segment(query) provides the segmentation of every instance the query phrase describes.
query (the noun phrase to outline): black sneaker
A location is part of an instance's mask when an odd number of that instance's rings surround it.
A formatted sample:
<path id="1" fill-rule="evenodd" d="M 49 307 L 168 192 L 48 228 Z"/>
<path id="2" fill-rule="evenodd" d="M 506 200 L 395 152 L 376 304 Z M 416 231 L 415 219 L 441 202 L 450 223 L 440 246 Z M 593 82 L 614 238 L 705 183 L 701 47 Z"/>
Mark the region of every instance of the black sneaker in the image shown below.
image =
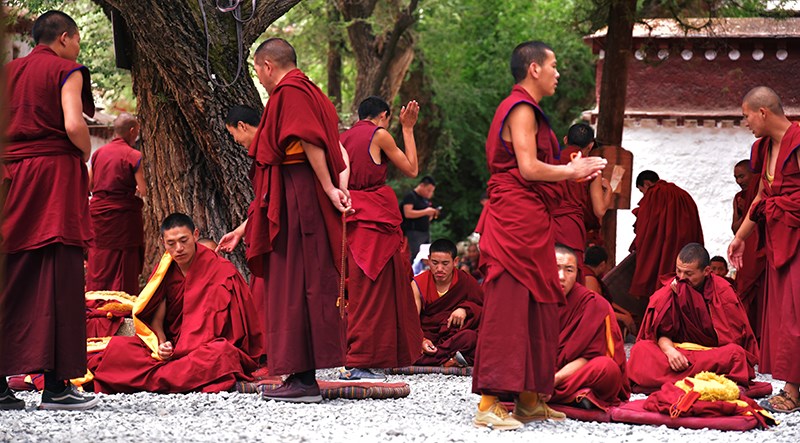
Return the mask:
<path id="1" fill-rule="evenodd" d="M 6 388 L 4 392 L 0 393 L 0 410 L 25 410 L 25 402 L 22 400 L 16 398 L 10 388 Z"/>
<path id="2" fill-rule="evenodd" d="M 99 398 L 79 391 L 73 384 L 69 383 L 63 391 L 59 393 L 53 393 L 47 390 L 43 390 L 41 403 L 38 409 L 49 410 L 84 410 L 89 409 L 95 406 L 99 403 Z"/>

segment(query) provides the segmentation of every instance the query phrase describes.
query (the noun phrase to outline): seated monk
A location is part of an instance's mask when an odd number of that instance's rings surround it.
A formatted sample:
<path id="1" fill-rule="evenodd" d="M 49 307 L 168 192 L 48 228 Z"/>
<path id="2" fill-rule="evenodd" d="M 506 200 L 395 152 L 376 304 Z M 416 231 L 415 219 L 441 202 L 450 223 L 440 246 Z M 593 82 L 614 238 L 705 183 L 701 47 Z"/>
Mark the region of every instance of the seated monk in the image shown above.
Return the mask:
<path id="1" fill-rule="evenodd" d="M 680 252 L 676 260 L 676 277 L 652 295 L 648 304 L 636 343 L 631 350 L 628 366 L 629 377 L 634 392 L 649 393 L 659 389 L 663 383 L 672 383 L 703 371 L 707 371 L 722 375 L 742 386 L 748 386 L 755 374 L 754 367 L 758 362 L 758 346 L 741 302 L 731 286 L 727 281 L 711 272 L 709 255 L 703 246 L 697 243 L 688 243 Z"/>
<path id="2" fill-rule="evenodd" d="M 456 245 L 447 239 L 438 239 L 430 245 L 429 261 L 430 269 L 414 277 L 411 284 L 419 314 L 424 337 L 422 345 L 423 354 L 414 364 L 422 366 L 469 366 L 473 364 L 483 300 L 483 293 L 477 282 L 470 274 L 457 268 L 458 262 Z"/>
<path id="3" fill-rule="evenodd" d="M 589 409 L 598 408 L 604 410 L 629 399 L 630 387 L 626 373 L 626 359 L 623 339 L 611 305 L 597 293 L 576 282 L 578 265 L 576 253 L 570 248 L 556 244 L 556 258 L 561 286 L 566 296 L 566 304 L 560 308 L 560 333 L 553 395 L 549 402 L 577 406 Z"/>
<path id="4" fill-rule="evenodd" d="M 733 286 L 735 286 L 735 280 L 727 276 L 729 272 L 727 261 L 721 256 L 715 256 L 710 259 L 711 272 L 723 278 L 727 281 Z"/>
<path id="5" fill-rule="evenodd" d="M 237 379 L 249 380 L 259 358 L 264 354 L 262 332 L 256 317 L 247 284 L 233 265 L 206 247 L 197 244 L 199 233 L 190 217 L 183 214 L 171 214 L 161 224 L 161 235 L 166 252 L 139 296 L 133 310 L 136 337 L 113 337 L 93 370 L 95 391 L 109 393 L 130 393 L 140 391 L 167 393 L 179 393 L 195 391 L 216 392 L 232 389 Z"/>
<path id="6" fill-rule="evenodd" d="M 617 322 L 622 332 L 623 339 L 627 338 L 629 334 L 635 336 L 637 332 L 637 327 L 632 314 L 627 310 L 613 302 L 613 297 L 608 288 L 602 279 L 604 275 L 610 268 L 608 261 L 608 254 L 606 250 L 599 246 L 589 246 L 584 253 L 584 265 L 583 269 L 585 286 L 589 289 L 597 293 L 610 303 L 614 311 Z"/>

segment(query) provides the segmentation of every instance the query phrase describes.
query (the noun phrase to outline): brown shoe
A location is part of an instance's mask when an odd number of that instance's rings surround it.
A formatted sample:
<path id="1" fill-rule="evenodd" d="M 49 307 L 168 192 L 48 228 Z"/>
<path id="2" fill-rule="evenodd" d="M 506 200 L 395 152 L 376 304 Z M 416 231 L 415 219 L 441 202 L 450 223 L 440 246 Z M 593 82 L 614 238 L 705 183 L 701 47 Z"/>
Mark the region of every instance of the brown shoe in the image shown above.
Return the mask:
<path id="1" fill-rule="evenodd" d="M 523 423 L 508 414 L 506 407 L 499 402 L 495 402 L 488 410 L 484 411 L 478 410 L 472 423 L 477 427 L 488 427 L 492 429 L 503 430 L 512 430 L 517 429 L 523 426 Z"/>
<path id="2" fill-rule="evenodd" d="M 320 403 L 322 400 L 319 387 L 316 381 L 311 385 L 304 384 L 296 377 L 293 375 L 286 379 L 282 385 L 277 388 L 270 390 L 265 390 L 262 394 L 263 400 L 270 400 L 303 403 Z"/>
<path id="3" fill-rule="evenodd" d="M 566 414 L 552 409 L 544 401 L 540 399 L 534 408 L 527 408 L 520 402 L 516 400 L 514 410 L 512 414 L 514 418 L 523 423 L 527 423 L 533 421 L 550 420 L 561 421 L 566 418 Z"/>

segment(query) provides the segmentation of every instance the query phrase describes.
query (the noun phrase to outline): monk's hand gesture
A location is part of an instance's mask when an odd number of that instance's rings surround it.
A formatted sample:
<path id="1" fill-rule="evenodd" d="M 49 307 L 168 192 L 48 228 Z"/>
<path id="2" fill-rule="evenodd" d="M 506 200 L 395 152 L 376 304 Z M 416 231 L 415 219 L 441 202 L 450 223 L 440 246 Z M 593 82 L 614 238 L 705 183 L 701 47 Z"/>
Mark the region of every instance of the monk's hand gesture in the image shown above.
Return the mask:
<path id="1" fill-rule="evenodd" d="M 607 160 L 601 157 L 589 156 L 591 157 L 582 157 L 582 153 L 578 152 L 570 162 L 567 167 L 572 169 L 573 173 L 571 175 L 574 180 L 584 181 L 591 180 L 599 176 L 607 164 Z"/>
<path id="2" fill-rule="evenodd" d="M 734 237 L 728 248 L 728 256 L 732 266 L 737 269 L 741 269 L 743 255 L 745 247 L 745 243 L 742 239 L 738 237 Z"/>
<path id="3" fill-rule="evenodd" d="M 670 368 L 675 372 L 681 372 L 685 370 L 689 367 L 689 362 L 687 358 L 675 348 L 669 348 L 665 353 L 669 363 Z"/>
<path id="4" fill-rule="evenodd" d="M 350 198 L 348 194 L 338 188 L 335 187 L 326 192 L 326 193 L 334 206 L 341 212 L 347 214 L 352 213 L 352 206 Z"/>
<path id="5" fill-rule="evenodd" d="M 677 286 L 677 285 L 679 281 L 676 276 L 670 283 L 670 288 L 673 293 L 676 294 L 678 293 Z"/>
<path id="6" fill-rule="evenodd" d="M 428 355 L 431 355 L 436 353 L 437 349 L 430 339 L 424 338 L 422 344 L 422 352 Z"/>
<path id="7" fill-rule="evenodd" d="M 159 357 L 163 360 L 167 360 L 171 358 L 174 352 L 172 344 L 169 340 L 159 344 L 158 353 Z"/>
<path id="8" fill-rule="evenodd" d="M 399 119 L 402 127 L 407 128 L 412 128 L 416 123 L 418 119 L 419 108 L 419 104 L 414 100 L 409 101 L 407 105 L 401 108 Z"/>
<path id="9" fill-rule="evenodd" d="M 464 308 L 458 308 L 452 312 L 448 319 L 447 326 L 448 328 L 452 327 L 461 328 L 464 324 L 467 314 Z"/>

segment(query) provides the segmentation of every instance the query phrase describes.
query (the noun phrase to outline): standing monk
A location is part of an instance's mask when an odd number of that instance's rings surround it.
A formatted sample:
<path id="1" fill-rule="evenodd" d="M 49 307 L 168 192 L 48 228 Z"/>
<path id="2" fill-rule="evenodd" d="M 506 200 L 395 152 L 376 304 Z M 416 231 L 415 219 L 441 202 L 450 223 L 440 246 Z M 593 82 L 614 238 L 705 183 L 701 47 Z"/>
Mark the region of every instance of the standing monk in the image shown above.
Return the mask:
<path id="1" fill-rule="evenodd" d="M 136 295 L 139 291 L 139 279 L 144 263 L 144 233 L 142 214 L 143 202 L 141 198 L 146 194 L 146 190 L 141 160 L 141 153 L 132 147 L 138 138 L 140 126 L 136 119 L 128 113 L 118 115 L 114 123 L 115 138 L 108 144 L 95 151 L 91 158 L 89 177 L 92 198 L 90 204 L 90 212 L 95 243 L 89 248 L 86 287 L 87 291 L 104 290 L 121 291 Z"/>
<path id="2" fill-rule="evenodd" d="M 87 409 L 97 404 L 97 398 L 79 392 L 64 380 L 83 376 L 86 372 L 86 331 L 84 293 L 83 252 L 91 238 L 88 202 L 88 173 L 85 165 L 91 150 L 89 131 L 81 113 L 94 114 L 88 69 L 76 62 L 80 49 L 80 35 L 74 19 L 60 11 L 47 11 L 34 22 L 32 34 L 37 45 L 28 56 L 15 60 L 6 65 L 7 84 L 5 90 L 10 116 L 5 135 L 7 144 L 1 159 L 5 162 L 3 178 L 7 193 L 3 208 L 2 235 L 2 251 L 5 255 L 5 285 L 0 293 L 0 409 L 23 409 L 25 405 L 10 392 L 5 379 L 6 375 L 44 372 L 45 384 L 40 409 Z"/>
<path id="3" fill-rule="evenodd" d="M 702 229 L 696 204 L 688 193 L 674 184 L 660 179 L 654 171 L 646 170 L 637 175 L 636 187 L 643 195 L 637 208 L 632 211 L 636 217 L 634 225 L 635 238 L 629 250 L 636 253 L 635 269 L 629 293 L 636 297 L 647 297 L 656 290 L 660 276 L 674 271 L 675 259 L 683 246 L 691 242 L 703 243 Z"/>
<path id="4" fill-rule="evenodd" d="M 315 374 L 315 369 L 341 366 L 344 362 L 344 328 L 337 308 L 342 264 L 342 214 L 350 210 L 350 199 L 347 190 L 347 156 L 339 142 L 338 117 L 332 102 L 296 66 L 296 54 L 293 47 L 283 39 L 271 38 L 260 44 L 254 55 L 255 72 L 270 97 L 248 154 L 255 159 L 250 173 L 256 196 L 246 225 L 247 259 L 251 272 L 264 279 L 267 325 L 266 337 L 269 374 L 289 376 L 280 388 L 264 393 L 264 399 L 297 402 L 321 402 L 321 397 Z"/>
<path id="5" fill-rule="evenodd" d="M 763 245 L 760 245 L 758 229 L 754 229 L 745 241 L 745 247 L 741 267 L 737 268 L 736 273 L 735 288 L 746 309 L 750 323 L 759 342 L 761 341 L 762 318 L 764 306 L 765 290 L 766 257 Z M 760 186 L 760 175 L 754 174 L 750 169 L 750 160 L 746 159 L 738 162 L 734 168 L 734 178 L 742 190 L 735 195 L 733 203 L 733 213 L 732 230 L 735 235 L 744 220 L 748 218 L 750 206 L 759 192 Z"/>
<path id="6" fill-rule="evenodd" d="M 402 220 L 396 195 L 386 183 L 389 161 L 405 175 L 413 178 L 419 173 L 413 127 L 417 120 L 419 105 L 413 100 L 401 109 L 400 116 L 405 148 L 404 153 L 387 130 L 390 119 L 390 106 L 380 97 L 368 97 L 358 106 L 359 122 L 341 135 L 341 141 L 347 152 L 351 166 L 349 183 L 354 213 L 348 217 L 348 294 L 347 353 L 345 370 L 341 372 L 340 378 L 349 380 L 383 378 L 367 369 L 409 366 L 421 356 L 422 332 L 411 289 L 408 283 L 412 276 L 408 262 L 401 253 L 403 233 L 400 227 Z"/>
<path id="7" fill-rule="evenodd" d="M 484 208 L 476 231 L 481 233 L 480 246 L 485 269 L 483 317 L 479 334 L 473 376 L 473 391 L 482 395 L 474 421 L 475 426 L 491 426 L 497 429 L 516 429 L 525 421 L 564 416 L 546 406 L 540 395 L 552 395 L 559 329 L 558 305 L 565 301 L 560 285 L 553 251 L 554 241 L 551 212 L 560 202 L 558 180 L 595 179 L 607 162 L 601 158 L 583 158 L 579 155 L 567 165 L 558 165 L 559 144 L 538 102 L 544 97 L 554 95 L 559 78 L 554 51 L 543 42 L 524 42 L 515 48 L 511 57 L 511 71 L 516 83 L 508 97 L 499 105 L 492 122 L 486 144 L 486 156 L 491 177 L 488 183 L 489 202 Z M 513 418 L 499 401 L 498 395 L 514 395 L 516 404 Z"/>
<path id="8" fill-rule="evenodd" d="M 583 283 L 584 279 L 580 266 L 583 262 L 584 250 L 586 246 L 586 214 L 593 214 L 596 219 L 601 220 L 611 203 L 612 194 L 608 183 L 601 175 L 590 182 L 586 183 L 567 180 L 561 182 L 562 190 L 562 203 L 553 211 L 555 241 L 571 248 L 577 257 L 579 266 L 578 273 L 578 282 Z M 565 139 L 566 146 L 560 153 L 560 164 L 568 164 L 573 156 L 580 152 L 586 158 L 594 146 L 594 130 L 588 124 L 580 123 L 571 126 Z"/>
<path id="9" fill-rule="evenodd" d="M 789 122 L 784 113 L 780 98 L 772 89 L 762 86 L 751 89 L 743 99 L 742 110 L 747 126 L 759 140 L 752 146 L 751 165 L 756 173 L 761 173 L 758 195 L 754 199 L 749 212 L 750 216 L 744 220 L 729 247 L 728 254 L 737 269 L 742 265 L 746 239 L 755 226 L 754 220 L 766 225 L 765 249 L 767 258 L 765 311 L 762 337 L 761 372 L 772 374 L 773 378 L 786 381 L 784 391 L 768 400 L 765 407 L 778 412 L 789 412 L 800 410 L 800 365 L 796 363 L 800 350 L 800 328 L 797 323 L 800 315 L 800 187 L 800 126 Z"/>

